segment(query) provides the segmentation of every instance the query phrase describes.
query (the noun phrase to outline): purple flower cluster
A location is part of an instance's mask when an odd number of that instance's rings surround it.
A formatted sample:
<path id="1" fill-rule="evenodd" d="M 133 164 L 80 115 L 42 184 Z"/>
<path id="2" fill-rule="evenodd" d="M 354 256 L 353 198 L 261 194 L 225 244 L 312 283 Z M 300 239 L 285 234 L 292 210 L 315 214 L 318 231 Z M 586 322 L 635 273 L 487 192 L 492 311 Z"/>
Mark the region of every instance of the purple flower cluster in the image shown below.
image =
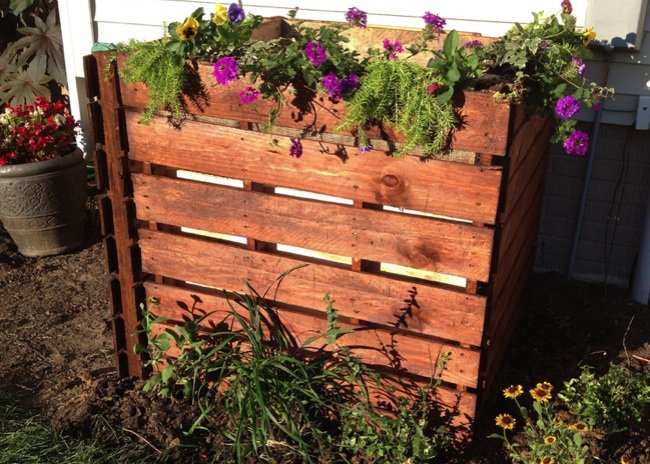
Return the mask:
<path id="1" fill-rule="evenodd" d="M 576 114 L 580 109 L 580 105 L 577 99 L 572 95 L 568 95 L 558 100 L 555 107 L 555 113 L 558 117 L 564 121 L 568 120 Z"/>
<path id="2" fill-rule="evenodd" d="M 248 86 L 239 93 L 239 99 L 241 105 L 245 105 L 253 102 L 259 97 L 260 93 L 258 90 L 250 86 Z"/>
<path id="3" fill-rule="evenodd" d="M 349 90 L 357 89 L 360 86 L 358 77 L 355 73 L 351 73 L 348 77 L 341 79 L 332 72 L 331 72 L 322 78 L 321 83 L 322 87 L 324 88 L 331 99 L 337 99 L 342 97 Z"/>
<path id="4" fill-rule="evenodd" d="M 480 41 L 475 39 L 470 41 L 469 41 L 464 44 L 464 48 L 468 49 L 471 48 L 476 48 L 483 47 L 483 43 Z"/>
<path id="5" fill-rule="evenodd" d="M 578 56 L 574 56 L 573 55 L 572 60 L 573 65 L 577 68 L 577 73 L 579 77 L 584 78 L 585 73 L 586 69 L 586 65 L 583 60 L 579 57 Z"/>
<path id="6" fill-rule="evenodd" d="M 213 74 L 218 83 L 222 85 L 226 85 L 232 81 L 237 79 L 239 71 L 239 66 L 236 59 L 233 57 L 226 56 L 219 59 L 213 63 Z"/>
<path id="7" fill-rule="evenodd" d="M 383 40 L 383 47 L 385 51 L 386 58 L 395 60 L 398 58 L 396 53 L 400 53 L 404 51 L 402 44 L 396 40 L 392 44 L 388 38 Z"/>
<path id="8" fill-rule="evenodd" d="M 325 62 L 327 58 L 327 54 L 326 50 L 324 46 L 316 42 L 311 41 L 307 43 L 303 50 L 310 62 L 314 67 L 317 67 Z"/>
<path id="9" fill-rule="evenodd" d="M 426 23 L 427 27 L 430 27 L 434 31 L 439 33 L 443 31 L 446 24 L 446 20 L 438 15 L 427 11 L 423 17 L 424 22 Z"/>
<path id="10" fill-rule="evenodd" d="M 367 14 L 363 11 L 355 7 L 350 7 L 346 13 L 345 17 L 346 21 L 352 25 L 357 26 L 361 28 L 367 28 Z"/>
<path id="11" fill-rule="evenodd" d="M 359 153 L 362 154 L 368 153 L 373 150 L 373 149 L 372 145 L 369 144 L 365 145 L 359 146 Z"/>
<path id="12" fill-rule="evenodd" d="M 586 155 L 588 149 L 589 143 L 588 135 L 584 132 L 577 130 L 570 134 L 568 138 L 564 141 L 563 145 L 565 150 L 567 154 L 575 154 L 581 156 Z"/>
<path id="13" fill-rule="evenodd" d="M 300 139 L 296 137 L 291 137 L 290 139 L 291 143 L 290 154 L 292 157 L 299 158 L 302 156 L 303 152 L 303 148 Z"/>
<path id="14" fill-rule="evenodd" d="M 241 22 L 245 19 L 245 13 L 243 9 L 236 3 L 232 3 L 228 9 L 227 17 L 230 22 L 234 24 L 237 24 Z"/>

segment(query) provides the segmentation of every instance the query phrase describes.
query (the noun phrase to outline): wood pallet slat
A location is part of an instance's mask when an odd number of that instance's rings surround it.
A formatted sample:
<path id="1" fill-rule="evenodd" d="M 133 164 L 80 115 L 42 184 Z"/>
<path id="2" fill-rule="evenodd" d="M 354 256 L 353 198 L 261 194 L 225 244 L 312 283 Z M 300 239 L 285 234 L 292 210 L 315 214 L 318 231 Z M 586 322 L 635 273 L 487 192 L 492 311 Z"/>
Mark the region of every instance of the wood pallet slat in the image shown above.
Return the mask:
<path id="1" fill-rule="evenodd" d="M 133 180 L 138 219 L 162 223 L 168 221 L 171 225 L 192 227 L 206 231 L 245 236 L 268 242 L 280 243 L 345 256 L 357 256 L 361 258 L 465 277 L 476 280 L 488 281 L 494 230 L 466 224 L 370 209 L 357 209 L 347 206 L 261 193 L 184 180 L 134 174 Z"/>
<path id="2" fill-rule="evenodd" d="M 139 231 L 139 243 L 142 254 L 142 264 L 144 272 L 234 291 L 244 291 L 244 278 L 260 292 L 265 291 L 280 275 L 295 268 L 270 295 L 270 299 L 316 310 L 323 310 L 322 298 L 328 293 L 332 296 L 341 315 L 387 326 L 396 326 L 405 316 L 405 323 L 399 326 L 405 330 L 475 345 L 480 345 L 486 301 L 485 297 L 445 289 L 432 285 L 361 273 L 325 265 L 313 264 L 300 268 L 306 262 L 274 254 L 256 252 L 196 238 L 173 235 L 143 229 Z"/>

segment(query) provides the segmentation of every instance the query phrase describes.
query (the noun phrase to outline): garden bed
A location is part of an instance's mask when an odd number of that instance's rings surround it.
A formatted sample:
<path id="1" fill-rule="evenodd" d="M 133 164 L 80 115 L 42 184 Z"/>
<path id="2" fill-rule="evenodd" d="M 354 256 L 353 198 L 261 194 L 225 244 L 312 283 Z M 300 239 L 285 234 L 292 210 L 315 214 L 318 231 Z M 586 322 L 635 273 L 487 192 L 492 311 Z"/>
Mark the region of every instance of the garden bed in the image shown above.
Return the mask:
<path id="1" fill-rule="evenodd" d="M 139 123 L 148 98 L 146 86 L 126 83 L 114 76 L 109 80 L 88 78 L 97 138 L 104 143 L 98 158 L 98 173 L 106 192 L 101 205 L 114 312 L 115 340 L 121 374 L 142 375 L 142 363 L 133 352 L 141 305 L 148 296 L 160 299 L 160 313 L 179 321 L 188 316 L 187 308 L 216 311 L 212 324 L 228 306 L 220 290 L 242 292 L 244 279 L 263 292 L 277 277 L 293 269 L 269 297 L 294 335 L 301 341 L 322 332 L 326 322 L 322 297 L 329 293 L 344 325 L 355 330 L 341 341 L 355 347 L 366 361 L 423 380 L 440 375 L 445 385 L 439 389 L 441 402 L 471 420 L 477 408 L 477 398 L 490 384 L 517 317 L 531 269 L 550 122 L 541 118 L 527 118 L 523 107 L 495 101 L 491 92 L 465 92 L 459 109 L 461 128 L 452 134 L 451 151 L 424 162 L 415 155 L 394 159 L 388 153 L 397 141 L 378 129 L 370 132 L 374 150 L 358 154 L 354 133 L 334 131 L 345 111 L 344 105 L 316 95 L 306 102 L 292 96 L 270 132 L 261 130 L 272 108 L 268 102 L 242 107 L 237 96 L 247 83 L 240 81 L 226 87 L 209 85 L 210 66 L 194 65 L 196 89 L 184 104 L 189 117 L 173 125 L 165 116 L 155 117 L 148 126 Z M 101 76 L 109 66 L 114 74 L 125 57 L 110 65 L 111 54 L 100 53 L 86 59 L 88 76 Z M 288 156 L 295 141 L 300 140 L 302 157 Z M 450 356 L 443 372 L 435 370 L 444 352 Z"/>

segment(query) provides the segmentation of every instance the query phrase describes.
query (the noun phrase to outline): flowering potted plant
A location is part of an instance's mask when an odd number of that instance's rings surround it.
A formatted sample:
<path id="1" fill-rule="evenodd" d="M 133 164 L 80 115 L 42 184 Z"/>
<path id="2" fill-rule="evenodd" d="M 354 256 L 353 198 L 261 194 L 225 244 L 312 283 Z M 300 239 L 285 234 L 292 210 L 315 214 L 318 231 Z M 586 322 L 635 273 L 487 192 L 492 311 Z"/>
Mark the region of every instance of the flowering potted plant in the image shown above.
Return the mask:
<path id="1" fill-rule="evenodd" d="M 51 102 L 42 97 L 37 97 L 33 105 L 6 106 L 0 117 L 0 195 L 3 199 L 0 205 L 0 220 L 18 246 L 18 251 L 27 256 L 42 256 L 60 253 L 74 249 L 81 245 L 84 235 L 86 188 L 86 171 L 82 151 L 75 147 L 75 133 L 78 123 L 69 113 L 63 102 Z"/>
<path id="2" fill-rule="evenodd" d="M 411 45 L 385 37 L 380 48 L 371 48 L 363 55 L 349 45 L 349 28 L 367 28 L 367 15 L 357 8 L 349 8 L 345 23 L 329 23 L 316 28 L 299 21 L 289 24 L 281 37 L 265 41 L 255 40 L 255 30 L 262 22 L 262 17 L 245 14 L 241 3 L 233 3 L 229 8 L 217 3 L 215 14 L 205 20 L 203 8 L 199 8 L 183 21 L 169 24 L 169 35 L 159 41 L 142 43 L 132 42 L 120 49 L 131 54 L 121 72 L 127 82 L 146 82 L 151 98 L 143 119 L 148 121 L 157 109 L 170 108 L 175 116 L 183 117 L 182 93 L 187 92 L 191 69 L 186 59 L 213 63 L 213 85 L 228 86 L 235 81 L 247 78 L 251 84 L 238 91 L 241 107 L 263 99 L 276 102 L 268 117 L 272 124 L 287 101 L 286 89 L 291 89 L 291 94 L 321 95 L 332 101 L 346 100 L 348 109 L 339 127 L 357 133 L 360 150 L 367 151 L 371 146 L 365 131 L 376 123 L 402 134 L 402 144 L 393 153 L 398 155 L 417 152 L 425 156 L 450 148 L 450 134 L 462 125 L 455 108 L 462 104 L 460 93 L 466 90 L 494 88 L 495 97 L 526 103 L 534 112 L 554 117 L 558 123 L 552 141 L 563 141 L 567 153 L 585 155 L 588 145 L 588 135 L 576 130 L 574 117 L 581 108 L 601 105 L 614 91 L 586 80 L 584 58 L 590 54 L 587 46 L 595 37 L 594 30 L 577 28 L 570 0 L 563 0 L 558 15 L 544 16 L 535 12 L 531 23 L 514 27 L 505 35 L 485 45 L 477 39 L 461 42 L 457 31 L 445 32 L 446 19 L 430 12 L 423 14 L 424 29 Z"/>

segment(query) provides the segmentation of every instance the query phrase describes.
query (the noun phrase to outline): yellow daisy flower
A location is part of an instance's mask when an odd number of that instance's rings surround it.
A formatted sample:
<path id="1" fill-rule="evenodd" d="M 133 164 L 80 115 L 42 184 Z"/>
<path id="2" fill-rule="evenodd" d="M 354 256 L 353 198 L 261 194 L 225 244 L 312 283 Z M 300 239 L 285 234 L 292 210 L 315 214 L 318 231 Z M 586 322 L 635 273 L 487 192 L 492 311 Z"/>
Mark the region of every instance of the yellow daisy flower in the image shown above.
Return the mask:
<path id="1" fill-rule="evenodd" d="M 572 428 L 582 433 L 586 433 L 589 429 L 588 425 L 587 425 L 583 423 L 576 423 L 570 428 Z"/>
<path id="2" fill-rule="evenodd" d="M 623 457 L 621 457 L 621 459 L 620 464 L 629 464 L 629 462 Z"/>
<path id="3" fill-rule="evenodd" d="M 503 390 L 503 394 L 505 398 L 511 398 L 513 399 L 519 397 L 522 393 L 523 395 L 523 387 L 520 385 L 511 385 Z"/>
<path id="4" fill-rule="evenodd" d="M 190 40 L 194 38 L 198 32 L 199 24 L 196 18 L 192 17 L 188 17 L 183 24 L 179 24 L 176 28 L 176 32 L 180 39 L 184 41 Z"/>
<path id="5" fill-rule="evenodd" d="M 553 386 L 550 382 L 546 381 L 543 381 L 545 382 L 537 383 L 536 387 L 540 389 L 546 390 L 546 391 L 550 392 L 553 390 Z"/>
<path id="6" fill-rule="evenodd" d="M 496 425 L 504 429 L 509 430 L 513 429 L 516 424 L 515 418 L 508 414 L 499 414 L 495 419 Z"/>
<path id="7" fill-rule="evenodd" d="M 213 23 L 217 25 L 218 26 L 225 24 L 227 20 L 227 15 L 228 9 L 224 6 L 221 4 L 217 3 L 216 6 L 215 12 L 212 18 Z"/>
<path id="8" fill-rule="evenodd" d="M 544 438 L 544 442 L 546 445 L 550 445 L 554 444 L 557 440 L 557 438 L 556 437 L 551 435 Z"/>
<path id="9" fill-rule="evenodd" d="M 583 40 L 583 44 L 584 46 L 588 46 L 590 42 L 594 40 L 596 37 L 596 33 L 593 28 L 594 27 L 589 27 L 588 29 L 583 32 L 582 36 Z"/>
<path id="10" fill-rule="evenodd" d="M 553 464 L 555 463 L 555 459 L 553 457 L 547 456 L 540 461 L 540 464 Z"/>
<path id="11" fill-rule="evenodd" d="M 551 397 L 551 395 L 550 391 L 539 387 L 537 386 L 529 391 L 531 396 L 535 401 L 544 402 L 548 401 Z"/>

